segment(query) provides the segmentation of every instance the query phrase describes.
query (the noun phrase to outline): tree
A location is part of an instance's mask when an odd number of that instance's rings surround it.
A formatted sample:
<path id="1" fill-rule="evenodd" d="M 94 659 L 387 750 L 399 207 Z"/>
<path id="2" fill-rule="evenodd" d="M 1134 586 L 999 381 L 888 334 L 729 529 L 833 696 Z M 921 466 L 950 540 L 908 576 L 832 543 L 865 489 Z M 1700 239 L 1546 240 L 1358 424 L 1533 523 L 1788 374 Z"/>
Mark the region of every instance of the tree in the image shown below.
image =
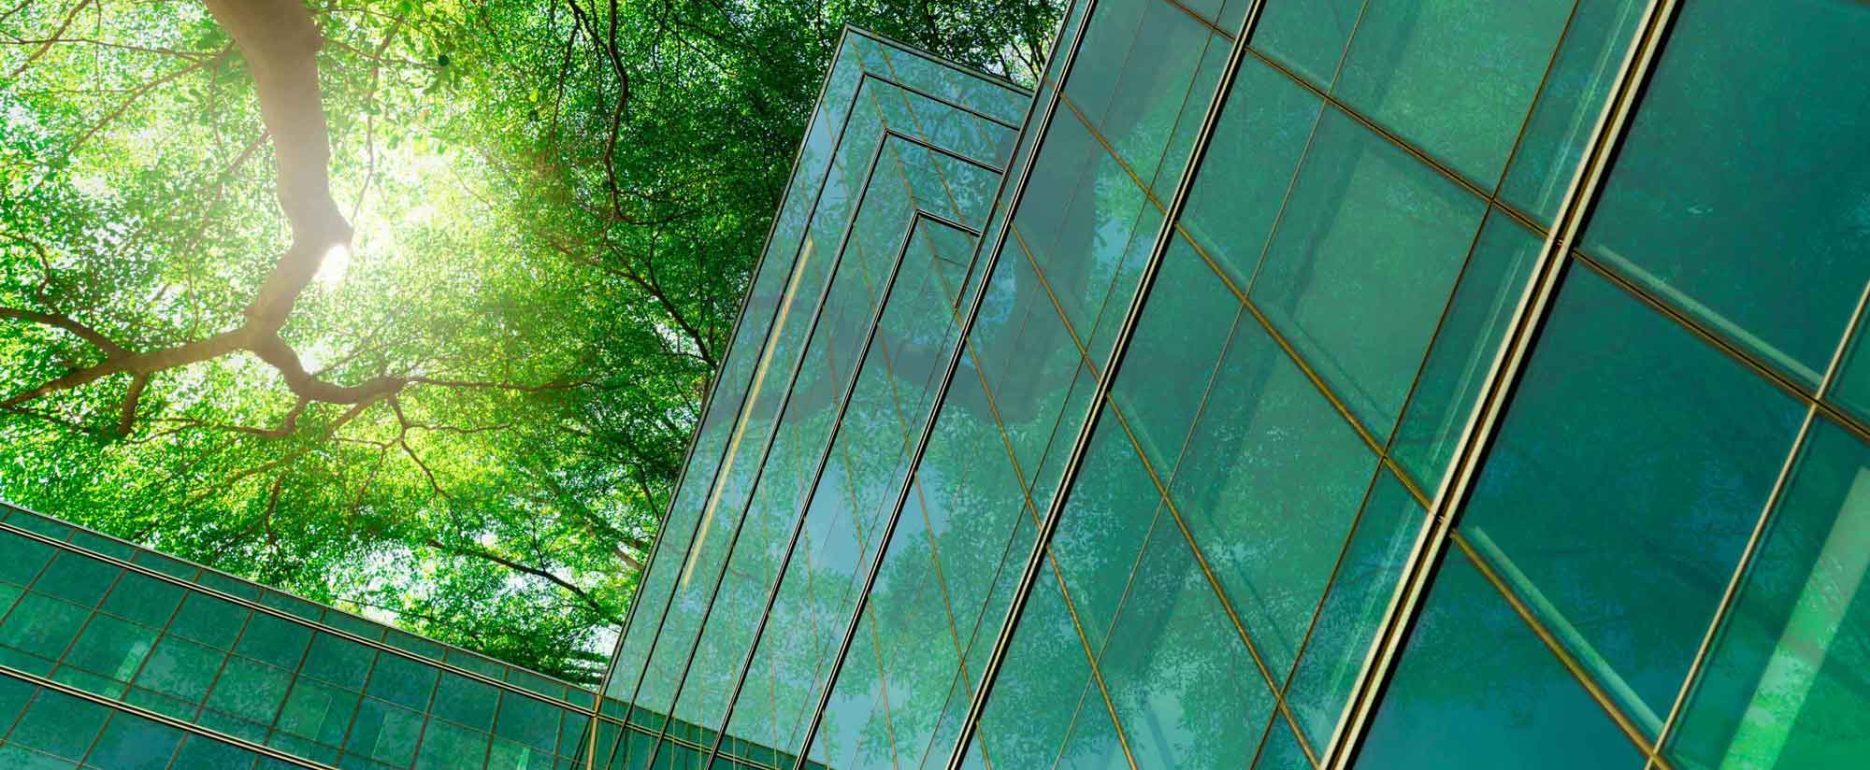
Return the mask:
<path id="1" fill-rule="evenodd" d="M 472 3 L 401 0 L 221 0 L 142 3 L 26 0 L 0 10 L 0 493 L 0 497 L 569 679 L 592 681 L 611 627 L 622 617 L 672 484 L 841 24 L 861 23 L 974 65 L 1025 78 L 1040 64 L 1058 9 L 1044 0 L 688 1 L 506 0 Z"/>

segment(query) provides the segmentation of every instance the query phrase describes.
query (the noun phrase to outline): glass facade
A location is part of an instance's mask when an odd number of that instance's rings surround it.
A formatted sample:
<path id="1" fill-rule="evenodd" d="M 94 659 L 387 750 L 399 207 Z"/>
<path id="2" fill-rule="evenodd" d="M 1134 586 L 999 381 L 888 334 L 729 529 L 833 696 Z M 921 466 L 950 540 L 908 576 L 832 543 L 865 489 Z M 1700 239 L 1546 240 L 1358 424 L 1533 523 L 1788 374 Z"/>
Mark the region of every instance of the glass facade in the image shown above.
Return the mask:
<path id="1" fill-rule="evenodd" d="M 917 63 L 959 134 L 918 133 L 947 152 L 903 151 L 901 198 L 876 199 L 873 138 L 924 106 L 864 81 L 879 59 L 839 59 L 606 690 L 637 724 L 595 757 L 598 768 L 1482 767 L 1819 768 L 1854 766 L 1870 755 L 1870 600 L 1856 601 L 1870 558 L 1870 377 L 1865 301 L 1870 285 L 1870 7 L 1846 0 L 1536 0 L 1512 4 L 1399 0 L 1078 0 L 1067 13 L 1052 61 L 1032 96 L 865 37 L 861 43 Z"/>
<path id="2" fill-rule="evenodd" d="M 1870 127 L 1870 6 L 1848 0 L 1526 0 L 1076 0 L 1034 92 L 852 29 L 843 38 L 602 693 L 591 693 L 10 508 L 0 529 L 0 766 L 39 768 L 459 768 L 641 770 L 932 768 L 1838 768 L 1870 758 L 1870 534 Z"/>

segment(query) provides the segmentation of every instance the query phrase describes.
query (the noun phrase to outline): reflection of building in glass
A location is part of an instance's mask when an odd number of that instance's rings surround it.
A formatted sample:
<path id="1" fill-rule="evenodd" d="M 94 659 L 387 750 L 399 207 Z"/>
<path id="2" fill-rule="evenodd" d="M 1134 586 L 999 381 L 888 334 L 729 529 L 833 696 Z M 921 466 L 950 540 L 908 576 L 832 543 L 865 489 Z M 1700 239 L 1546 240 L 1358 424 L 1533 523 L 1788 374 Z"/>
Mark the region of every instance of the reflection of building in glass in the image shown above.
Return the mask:
<path id="1" fill-rule="evenodd" d="M 854 34 L 828 87 L 605 691 L 631 727 L 599 735 L 596 767 L 1149 767 L 1460 767 L 1797 768 L 1854 766 L 1870 755 L 1870 551 L 1870 363 L 1859 349 L 1870 268 L 1870 8 L 1847 0 L 1459 3 L 1412 0 L 1078 0 L 1022 128 L 1027 96 Z"/>

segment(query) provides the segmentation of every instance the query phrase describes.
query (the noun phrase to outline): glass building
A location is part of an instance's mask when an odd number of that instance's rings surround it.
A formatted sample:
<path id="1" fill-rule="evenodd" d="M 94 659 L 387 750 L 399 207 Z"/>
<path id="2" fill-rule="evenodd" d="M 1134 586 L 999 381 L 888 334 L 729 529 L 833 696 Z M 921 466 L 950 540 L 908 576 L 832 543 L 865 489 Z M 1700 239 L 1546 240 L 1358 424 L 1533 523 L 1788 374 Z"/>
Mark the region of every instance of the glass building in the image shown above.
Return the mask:
<path id="1" fill-rule="evenodd" d="M 1863 340 L 1870 251 L 1870 6 L 1848 0 L 1527 0 L 1077 0 L 1034 95 L 854 33 L 832 73 L 603 693 L 622 725 L 598 736 L 594 768 L 1012 768 L 1838 768 L 1870 764 L 1870 571 L 1870 349 Z"/>
<path id="2" fill-rule="evenodd" d="M 9 508 L 0 527 L 0 767 L 661 770 L 927 768 L 1625 768 L 1639 770 L 1862 767 L 1870 757 L 1870 555 L 1870 103 L 1870 6 L 1851 0 L 1523 0 L 1075 0 L 1035 92 L 852 29 L 844 35 L 601 695 Z"/>

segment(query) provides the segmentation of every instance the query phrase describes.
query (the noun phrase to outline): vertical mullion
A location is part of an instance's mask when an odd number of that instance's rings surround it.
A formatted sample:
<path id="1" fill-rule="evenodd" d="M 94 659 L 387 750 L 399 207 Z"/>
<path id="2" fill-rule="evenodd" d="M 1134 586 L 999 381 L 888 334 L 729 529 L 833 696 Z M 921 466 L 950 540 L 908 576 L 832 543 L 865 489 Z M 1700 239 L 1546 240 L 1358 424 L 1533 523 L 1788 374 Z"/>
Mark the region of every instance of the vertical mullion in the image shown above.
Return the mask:
<path id="1" fill-rule="evenodd" d="M 1327 766 L 1333 770 L 1347 768 L 1355 755 L 1402 646 L 1420 612 L 1438 560 L 1451 538 L 1453 524 L 1472 486 L 1538 335 L 1545 322 L 1566 269 L 1571 244 L 1576 241 L 1673 23 L 1678 0 L 1650 0 L 1581 160 L 1540 253 L 1509 328 L 1431 507 L 1431 525 L 1418 538 L 1381 627 L 1382 633 L 1365 658 L 1365 665 L 1328 748 Z"/>
<path id="2" fill-rule="evenodd" d="M 1870 300 L 1870 283 L 1866 285 L 1814 394 L 1797 434 L 1720 600 L 1656 739 L 1655 752 L 1649 767 L 1659 767 L 1667 741 L 1681 717 L 1701 671 L 1705 664 L 1721 628 L 1734 603 L 1776 509 L 1799 462 L 1813 424 L 1819 419 L 1820 405 L 1828 395 L 1840 371 Z"/>
<path id="3" fill-rule="evenodd" d="M 981 686 L 977 689 L 947 765 L 950 770 L 959 770 L 975 734 L 1022 613 L 1049 553 L 1049 544 L 1102 414 L 1116 375 L 1120 372 L 1140 316 L 1164 257 L 1175 237 L 1175 224 L 1183 210 L 1201 162 L 1212 139 L 1222 104 L 1234 81 L 1249 38 L 1264 4 L 1259 0 L 1250 0 L 1227 62 L 1209 102 L 1183 174 L 1167 207 L 1149 257 L 1143 268 L 1126 313 L 1117 329 L 1108 367 L 1097 378 L 1084 421 L 1070 449 L 1058 493 L 1053 496 L 1035 534 L 1033 547 L 981 677 Z M 1064 83 L 1062 78 L 1057 93 L 1062 94 Z"/>

